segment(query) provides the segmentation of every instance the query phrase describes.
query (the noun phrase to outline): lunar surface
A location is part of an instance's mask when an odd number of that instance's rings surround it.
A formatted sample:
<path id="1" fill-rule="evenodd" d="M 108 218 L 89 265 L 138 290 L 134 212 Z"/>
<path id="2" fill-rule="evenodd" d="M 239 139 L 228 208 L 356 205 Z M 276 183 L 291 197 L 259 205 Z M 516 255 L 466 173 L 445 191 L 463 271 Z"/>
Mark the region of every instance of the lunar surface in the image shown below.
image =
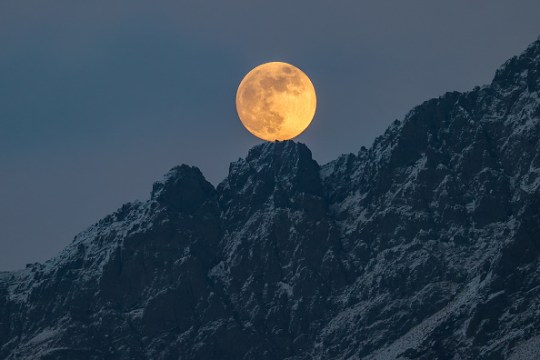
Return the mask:
<path id="1" fill-rule="evenodd" d="M 312 120 L 316 110 L 316 95 L 314 87 L 307 75 L 295 66 L 282 62 L 269 62 L 256 67 L 248 73 L 240 83 L 236 96 L 236 105 L 239 118 L 248 131 L 259 138 L 269 141 L 282 141 L 296 137 L 308 127 Z"/>

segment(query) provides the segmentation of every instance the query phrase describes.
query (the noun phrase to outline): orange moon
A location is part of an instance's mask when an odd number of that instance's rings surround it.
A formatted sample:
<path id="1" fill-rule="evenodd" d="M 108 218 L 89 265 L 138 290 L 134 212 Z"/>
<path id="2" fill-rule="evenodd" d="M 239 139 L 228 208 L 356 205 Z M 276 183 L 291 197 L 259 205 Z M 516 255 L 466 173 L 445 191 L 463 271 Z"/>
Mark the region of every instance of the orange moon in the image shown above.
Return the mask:
<path id="1" fill-rule="evenodd" d="M 258 66 L 251 70 L 243 79 L 238 88 L 236 96 L 236 107 L 239 118 L 248 131 L 261 139 L 269 141 L 281 141 L 291 139 L 299 135 L 310 125 L 316 110 L 316 95 L 314 87 L 311 81 L 305 73 L 293 65 L 282 62 L 270 62 Z"/>

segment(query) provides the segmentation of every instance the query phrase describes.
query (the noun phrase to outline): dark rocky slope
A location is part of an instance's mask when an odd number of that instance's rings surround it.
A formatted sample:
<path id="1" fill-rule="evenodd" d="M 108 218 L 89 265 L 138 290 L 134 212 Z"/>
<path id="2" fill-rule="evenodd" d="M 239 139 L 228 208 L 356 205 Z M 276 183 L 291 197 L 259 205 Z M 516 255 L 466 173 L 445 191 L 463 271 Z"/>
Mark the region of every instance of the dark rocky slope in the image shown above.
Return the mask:
<path id="1" fill-rule="evenodd" d="M 44 264 L 34 264 L 19 272 L 0 273 L 0 359 L 522 359 L 540 358 L 540 41 L 536 41 L 520 56 L 510 60 L 498 71 L 492 83 L 465 93 L 448 93 L 414 108 L 403 121 L 392 124 L 370 149 L 343 156 L 320 168 L 306 146 L 291 141 L 265 144 L 253 148 L 246 157 L 231 165 L 228 177 L 215 189 L 197 169 L 185 165 L 172 169 L 162 181 L 155 184 L 149 202 L 128 204 L 83 232 L 60 255 Z"/>

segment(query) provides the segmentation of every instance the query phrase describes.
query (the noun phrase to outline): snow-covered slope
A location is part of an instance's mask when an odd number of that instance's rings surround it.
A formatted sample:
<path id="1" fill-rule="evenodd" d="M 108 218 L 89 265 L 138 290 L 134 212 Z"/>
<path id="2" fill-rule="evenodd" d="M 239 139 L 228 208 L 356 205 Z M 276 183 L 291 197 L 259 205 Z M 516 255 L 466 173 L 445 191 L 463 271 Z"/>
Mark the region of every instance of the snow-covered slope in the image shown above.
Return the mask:
<path id="1" fill-rule="evenodd" d="M 0 273 L 0 359 L 519 359 L 535 359 L 540 352 L 540 40 L 502 66 L 491 84 L 465 93 L 448 93 L 414 108 L 402 122 L 396 122 L 369 148 L 347 155 L 321 167 L 312 158 L 307 146 L 290 141 L 264 144 L 252 148 L 246 158 L 231 164 L 229 176 L 215 189 L 196 168 L 183 165 L 172 169 L 161 182 L 155 183 L 149 202 L 128 204 L 77 236 L 59 256 L 43 264 L 33 264 L 18 272 Z"/>

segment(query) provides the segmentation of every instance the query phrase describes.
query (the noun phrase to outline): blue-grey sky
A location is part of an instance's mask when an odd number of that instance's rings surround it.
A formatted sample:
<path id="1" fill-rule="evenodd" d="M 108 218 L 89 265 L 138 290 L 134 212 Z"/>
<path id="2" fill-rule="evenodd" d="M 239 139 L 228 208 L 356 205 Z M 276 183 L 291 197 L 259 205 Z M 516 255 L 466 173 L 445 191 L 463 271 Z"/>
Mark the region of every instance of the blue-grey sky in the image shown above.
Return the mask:
<path id="1" fill-rule="evenodd" d="M 490 81 L 496 68 L 510 57 L 519 53 L 540 35 L 539 0 L 369 1 L 263 1 L 259 0 L 231 1 L 20 1 L 8 0 L 0 2 L 0 270 L 21 268 L 28 262 L 43 261 L 57 254 L 75 234 L 128 201 L 147 198 L 153 182 L 174 165 L 185 163 L 198 166 L 214 185 L 225 177 L 230 162 L 245 155 L 248 149 L 259 142 L 237 120 L 234 104 L 236 87 L 246 72 L 263 61 L 289 61 L 309 74 L 318 92 L 318 110 L 312 125 L 297 140 L 309 145 L 318 163 L 326 163 L 342 153 L 358 151 L 362 145 L 368 146 L 394 119 L 403 117 L 413 106 L 451 90 L 467 90 Z"/>

